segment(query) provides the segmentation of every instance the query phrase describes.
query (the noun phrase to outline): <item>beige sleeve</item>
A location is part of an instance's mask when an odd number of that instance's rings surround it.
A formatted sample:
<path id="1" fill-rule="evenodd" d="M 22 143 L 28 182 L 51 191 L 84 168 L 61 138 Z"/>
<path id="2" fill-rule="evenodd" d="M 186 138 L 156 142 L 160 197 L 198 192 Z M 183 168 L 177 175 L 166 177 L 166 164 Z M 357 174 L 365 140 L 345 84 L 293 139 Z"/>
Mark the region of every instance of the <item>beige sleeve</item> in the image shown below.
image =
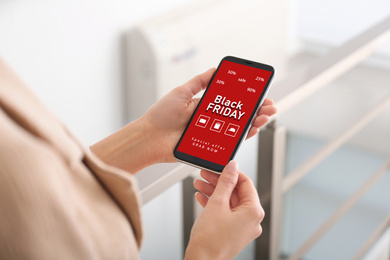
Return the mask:
<path id="1" fill-rule="evenodd" d="M 0 259 L 138 259 L 142 235 L 140 212 L 140 204 L 137 193 L 136 183 L 130 174 L 104 164 L 85 149 L 18 79 L 0 60 Z"/>

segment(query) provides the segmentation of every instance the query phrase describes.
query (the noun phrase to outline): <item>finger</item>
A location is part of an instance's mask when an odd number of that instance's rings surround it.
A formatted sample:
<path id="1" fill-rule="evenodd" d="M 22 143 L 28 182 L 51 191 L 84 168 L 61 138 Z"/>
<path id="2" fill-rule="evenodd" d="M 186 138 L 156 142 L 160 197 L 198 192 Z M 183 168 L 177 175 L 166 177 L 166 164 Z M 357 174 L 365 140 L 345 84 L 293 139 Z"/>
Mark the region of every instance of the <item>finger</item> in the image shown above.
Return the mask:
<path id="1" fill-rule="evenodd" d="M 246 137 L 246 140 L 254 136 L 259 132 L 259 128 L 253 127 L 252 127 L 249 131 Z"/>
<path id="2" fill-rule="evenodd" d="M 220 176 L 220 175 L 209 171 L 203 170 L 201 170 L 200 174 L 202 178 L 203 178 L 208 182 L 214 186 L 216 186 L 219 178 Z"/>
<path id="3" fill-rule="evenodd" d="M 252 127 L 259 128 L 265 125 L 269 120 L 269 116 L 265 115 L 259 115 L 261 116 L 257 116 L 253 123 Z"/>
<path id="4" fill-rule="evenodd" d="M 195 188 L 207 196 L 210 197 L 213 193 L 215 189 L 215 186 L 211 184 L 198 179 L 196 181 L 195 179 L 194 186 Z"/>
<path id="5" fill-rule="evenodd" d="M 196 199 L 203 208 L 207 205 L 208 199 L 205 195 L 199 192 L 197 192 L 196 191 L 195 196 Z"/>
<path id="6" fill-rule="evenodd" d="M 254 239 L 258 238 L 262 233 L 263 229 L 262 231 L 262 226 L 259 224 L 254 231 Z"/>
<path id="7" fill-rule="evenodd" d="M 249 214 L 251 215 L 254 220 L 256 220 L 258 227 L 260 224 L 264 218 L 265 215 L 264 210 L 261 205 L 257 191 L 252 181 L 249 177 L 244 174 L 240 172 L 238 178 L 237 189 L 239 200 L 240 198 L 239 207 L 247 208 Z"/>
<path id="8" fill-rule="evenodd" d="M 217 184 L 218 180 L 218 178 L 207 178 L 210 179 L 212 183 L 207 183 L 201 180 L 195 180 L 194 187 L 204 194 L 209 197 L 212 195 L 215 189 L 215 185 Z M 237 189 L 234 189 L 231 196 L 231 201 L 230 201 L 232 209 L 238 206 L 240 201 L 239 200 Z M 208 172 L 205 174 L 210 173 L 214 175 L 209 175 L 215 177 L 216 174 L 209 172 Z"/>
<path id="9" fill-rule="evenodd" d="M 262 105 L 264 106 L 273 105 L 274 103 L 274 101 L 272 99 L 266 98 L 263 103 Z"/>
<path id="10" fill-rule="evenodd" d="M 252 181 L 249 177 L 244 174 L 240 172 L 238 177 L 237 186 L 237 190 L 239 199 L 241 204 L 250 203 L 260 207 L 261 208 L 258 194 L 256 189 Z"/>
<path id="11" fill-rule="evenodd" d="M 259 132 L 261 127 L 265 125 L 269 120 L 269 117 L 266 115 L 259 115 L 261 116 L 257 116 L 257 117 L 254 121 L 252 126 L 248 132 L 247 137 L 246 135 L 246 140 L 254 136 Z"/>
<path id="12" fill-rule="evenodd" d="M 264 115 L 271 116 L 277 113 L 277 109 L 276 107 L 272 105 L 267 105 L 269 106 L 262 106 L 259 111 L 258 114 L 259 115 Z"/>
<path id="13" fill-rule="evenodd" d="M 187 87 L 190 91 L 192 94 L 191 98 L 195 95 L 202 90 L 206 88 L 212 77 L 216 69 L 214 68 L 212 68 L 203 73 L 198 75 L 192 79 L 182 86 L 183 87 Z"/>
<path id="14" fill-rule="evenodd" d="M 234 189 L 231 196 L 230 202 L 231 208 L 235 208 L 240 205 L 240 200 L 238 194 L 238 190 L 236 189 Z"/>
<path id="15" fill-rule="evenodd" d="M 219 178 L 218 182 L 214 191 L 212 195 L 209 199 L 210 203 L 212 202 L 217 204 L 223 207 L 230 207 L 230 199 L 233 191 L 237 183 L 239 174 L 238 173 L 238 162 L 236 161 L 230 161 L 226 166 L 222 172 Z"/>

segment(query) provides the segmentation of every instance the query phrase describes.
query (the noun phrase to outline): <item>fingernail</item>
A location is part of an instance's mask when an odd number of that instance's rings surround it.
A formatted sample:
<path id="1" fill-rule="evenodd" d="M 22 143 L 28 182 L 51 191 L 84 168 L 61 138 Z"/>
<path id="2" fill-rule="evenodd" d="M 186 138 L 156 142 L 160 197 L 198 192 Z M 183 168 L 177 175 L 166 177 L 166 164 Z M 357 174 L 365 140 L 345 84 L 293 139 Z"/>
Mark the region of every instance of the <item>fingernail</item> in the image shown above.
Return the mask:
<path id="1" fill-rule="evenodd" d="M 229 172 L 237 174 L 238 172 L 238 167 L 239 169 L 238 162 L 234 160 L 233 160 L 229 162 L 226 167 L 225 170 Z"/>

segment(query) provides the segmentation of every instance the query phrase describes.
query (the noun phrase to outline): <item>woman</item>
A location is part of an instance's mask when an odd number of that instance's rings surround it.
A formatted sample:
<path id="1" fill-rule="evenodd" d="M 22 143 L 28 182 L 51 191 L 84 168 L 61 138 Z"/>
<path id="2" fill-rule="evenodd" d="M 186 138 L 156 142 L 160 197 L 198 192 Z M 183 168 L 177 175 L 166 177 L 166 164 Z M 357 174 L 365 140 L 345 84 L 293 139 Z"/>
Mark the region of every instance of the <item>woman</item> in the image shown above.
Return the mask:
<path id="1" fill-rule="evenodd" d="M 135 179 L 131 176 L 150 164 L 174 161 L 173 150 L 199 100 L 192 97 L 205 88 L 215 70 L 211 69 L 172 91 L 151 107 L 144 116 L 133 122 L 89 148 L 84 147 L 72 135 L 36 98 L 0 59 L 0 259 L 138 259 L 142 236 L 140 209 Z M 260 223 L 264 215 L 255 187 L 249 178 L 239 171 L 237 162 L 231 161 L 219 176 L 205 170 L 200 173 L 208 182 L 197 180 L 194 185 L 201 193 L 196 194 L 197 201 L 205 208 L 194 225 L 185 258 L 190 259 L 232 259 L 252 240 L 261 234 Z M 266 99 L 247 137 L 253 137 L 276 111 L 271 100 Z"/>

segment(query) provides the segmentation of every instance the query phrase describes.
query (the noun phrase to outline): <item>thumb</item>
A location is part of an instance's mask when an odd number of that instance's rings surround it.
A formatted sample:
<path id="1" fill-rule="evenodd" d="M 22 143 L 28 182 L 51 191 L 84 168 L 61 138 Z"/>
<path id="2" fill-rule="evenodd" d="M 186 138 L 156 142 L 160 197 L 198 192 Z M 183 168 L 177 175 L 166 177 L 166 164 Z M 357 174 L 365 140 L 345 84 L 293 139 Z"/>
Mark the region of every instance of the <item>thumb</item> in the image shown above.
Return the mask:
<path id="1" fill-rule="evenodd" d="M 215 68 L 212 68 L 203 73 L 198 75 L 189 81 L 185 84 L 183 85 L 189 89 L 192 95 L 190 98 L 191 98 L 202 90 L 206 88 L 210 81 L 213 75 L 216 70 Z"/>
<path id="2" fill-rule="evenodd" d="M 236 161 L 230 161 L 226 166 L 222 172 L 219 178 L 215 189 L 211 197 L 210 198 L 211 201 L 215 201 L 220 204 L 226 205 L 230 205 L 230 199 L 233 191 L 237 184 L 239 172 L 238 169 L 238 162 Z"/>

